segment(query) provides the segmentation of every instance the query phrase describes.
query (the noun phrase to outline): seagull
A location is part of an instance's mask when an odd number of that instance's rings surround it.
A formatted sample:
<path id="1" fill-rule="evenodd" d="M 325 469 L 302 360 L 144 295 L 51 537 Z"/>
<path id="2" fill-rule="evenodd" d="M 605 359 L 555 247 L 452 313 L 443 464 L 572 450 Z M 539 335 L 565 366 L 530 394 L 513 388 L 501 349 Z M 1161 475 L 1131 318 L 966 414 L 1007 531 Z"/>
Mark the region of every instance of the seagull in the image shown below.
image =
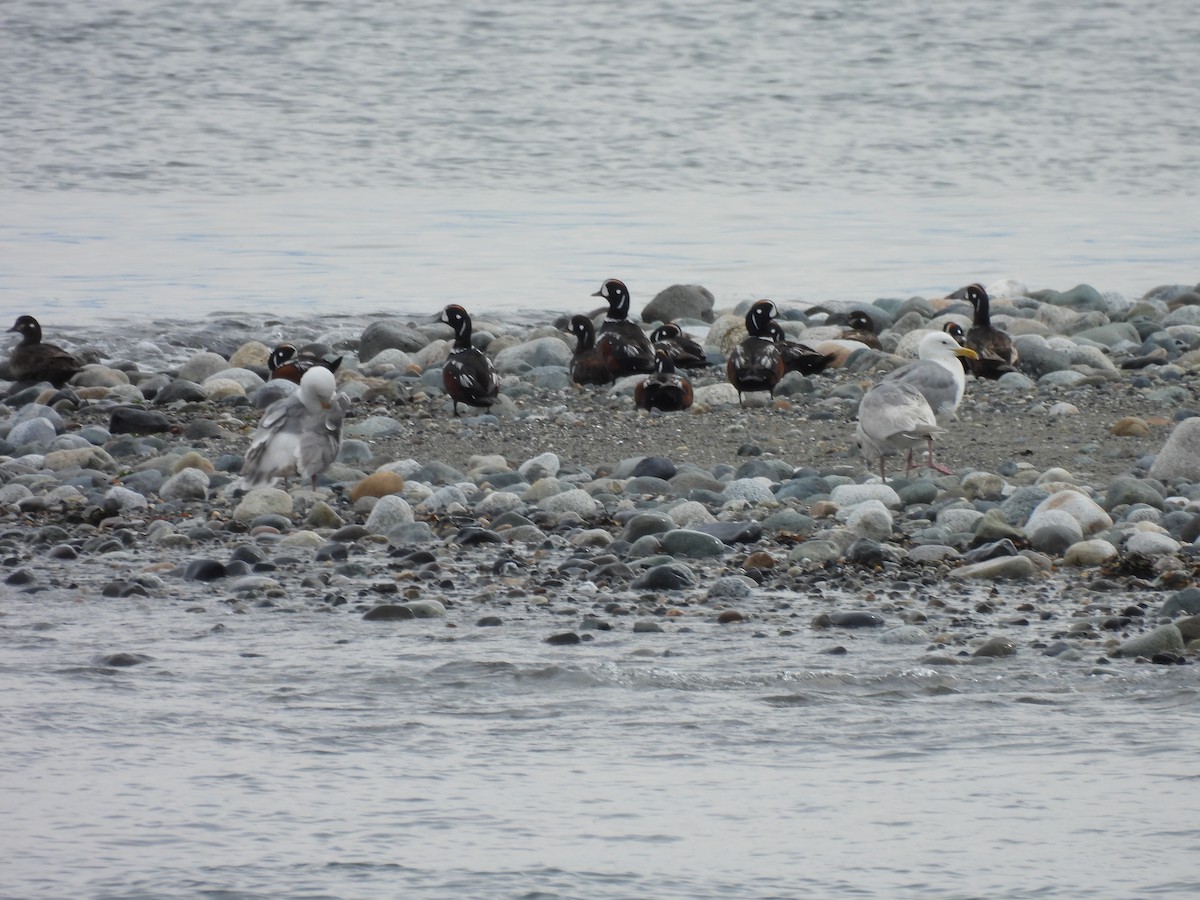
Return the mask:
<path id="1" fill-rule="evenodd" d="M 267 408 L 251 441 L 242 470 L 243 486 L 254 487 L 270 484 L 277 476 L 286 479 L 292 475 L 310 479 L 315 491 L 317 476 L 329 468 L 338 455 L 341 443 L 341 429 L 345 411 L 344 398 L 336 395 L 335 375 L 325 367 L 313 367 L 302 376 L 298 392 L 274 402 Z"/>
<path id="2" fill-rule="evenodd" d="M 927 333 L 920 341 L 918 347 L 919 360 L 904 366 L 888 374 L 881 383 L 901 383 L 916 389 L 922 396 L 935 418 L 935 423 L 942 429 L 952 421 L 965 392 L 966 377 L 958 358 L 976 359 L 977 355 L 974 350 L 959 345 L 950 334 L 941 331 Z M 928 466 L 946 474 L 951 474 L 950 470 L 934 462 L 932 443 L 930 439 Z"/>
<path id="3" fill-rule="evenodd" d="M 883 380 L 865 393 L 859 406 L 856 430 L 856 442 L 862 452 L 878 457 L 881 480 L 886 483 L 884 457 L 890 453 L 908 449 L 906 477 L 913 467 L 912 449 L 927 442 L 930 465 L 932 465 L 934 437 L 945 431 L 939 425 L 932 409 L 922 393 L 913 385 L 902 382 Z"/>

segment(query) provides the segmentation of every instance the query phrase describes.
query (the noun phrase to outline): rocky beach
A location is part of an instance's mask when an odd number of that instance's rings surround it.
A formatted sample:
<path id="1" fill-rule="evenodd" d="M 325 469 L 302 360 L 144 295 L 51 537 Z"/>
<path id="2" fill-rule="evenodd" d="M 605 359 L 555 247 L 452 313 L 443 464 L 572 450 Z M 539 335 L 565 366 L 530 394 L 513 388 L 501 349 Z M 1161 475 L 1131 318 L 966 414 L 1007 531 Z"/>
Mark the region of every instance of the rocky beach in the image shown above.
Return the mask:
<path id="1" fill-rule="evenodd" d="M 761 393 L 740 406 L 721 364 L 745 309 L 719 309 L 704 288 L 674 285 L 641 311 L 644 321 L 677 320 L 702 341 L 714 365 L 692 374 L 697 402 L 688 412 L 646 413 L 631 403 L 635 375 L 607 388 L 578 387 L 567 376 L 573 344 L 559 322 L 512 324 L 477 315 L 476 338 L 502 374 L 502 400 L 494 407 L 453 418 L 439 375 L 449 349 L 447 329 L 430 321 L 378 318 L 364 322 L 257 323 L 241 318 L 171 329 L 169 338 L 97 333 L 69 348 L 90 364 L 64 389 L 8 384 L 0 462 L 4 593 L 123 598 L 223 607 L 243 613 L 304 607 L 371 619 L 441 618 L 457 629 L 529 621 L 542 640 L 572 645 L 609 630 L 664 631 L 707 625 L 814 634 L 814 650 L 844 652 L 851 635 L 873 632 L 927 660 L 1045 656 L 1105 667 L 1121 657 L 1175 664 L 1190 663 L 1200 634 L 1197 539 L 1200 529 L 1200 295 L 1188 286 L 1159 287 L 1132 301 L 1082 286 L 1065 293 L 993 285 L 993 322 L 1009 332 L 1020 350 L 1020 370 L 996 380 L 969 378 L 966 398 L 938 449 L 952 476 L 918 468 L 906 479 L 898 457 L 890 458 L 886 485 L 853 444 L 856 404 L 873 379 L 912 357 L 917 337 L 951 320 L 970 325 L 970 307 L 949 298 L 915 298 L 781 310 L 787 337 L 815 345 L 833 338 L 849 308 L 867 309 L 878 323 L 883 350 L 859 349 L 819 375 L 788 375 L 772 399 Z M 267 379 L 268 336 L 282 330 L 343 358 L 338 383 L 349 403 L 340 458 L 317 482 L 244 491 L 237 484 L 243 453 L 263 407 L 295 386 Z"/>

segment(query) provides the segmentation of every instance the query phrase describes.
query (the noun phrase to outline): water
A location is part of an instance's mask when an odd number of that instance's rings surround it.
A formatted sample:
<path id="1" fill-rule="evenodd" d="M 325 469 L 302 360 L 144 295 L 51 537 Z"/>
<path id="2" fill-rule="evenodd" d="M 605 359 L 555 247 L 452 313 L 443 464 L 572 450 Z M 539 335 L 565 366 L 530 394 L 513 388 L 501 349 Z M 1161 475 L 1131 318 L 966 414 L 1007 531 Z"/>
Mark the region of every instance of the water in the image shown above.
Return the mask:
<path id="1" fill-rule="evenodd" d="M 580 310 L 605 276 L 625 277 L 638 303 L 673 281 L 705 283 L 723 304 L 753 296 L 802 301 L 932 293 L 1005 276 L 1062 289 L 1083 281 L 1133 297 L 1161 282 L 1196 282 L 1199 85 L 1188 69 L 1200 23 L 1169 3 L 1038 4 L 664 3 L 353 4 L 258 2 L 80 4 L 11 0 L 0 7 L 0 312 L 35 312 L 51 335 L 87 327 L 122 336 L 153 317 L 203 321 L 228 310 L 310 321 L 315 315 L 431 312 L 452 301 L 493 310 Z M 624 634 L 565 652 L 540 643 L 552 624 L 536 617 L 495 629 L 422 623 L 399 630 L 315 612 L 231 614 L 170 601 L 104 600 L 69 592 L 22 595 L 0 584 L 3 896 L 816 897 L 1115 897 L 1195 894 L 1195 668 L 1118 666 L 1106 677 L 1027 652 L 1002 665 L 946 671 L 915 666 L 916 651 L 867 644 L 842 658 L 825 657 L 802 621 L 795 637 L 708 628 L 670 638 L 670 657 L 636 655 L 663 642 Z M 117 671 L 96 662 L 116 649 L 149 654 L 152 662 Z"/>

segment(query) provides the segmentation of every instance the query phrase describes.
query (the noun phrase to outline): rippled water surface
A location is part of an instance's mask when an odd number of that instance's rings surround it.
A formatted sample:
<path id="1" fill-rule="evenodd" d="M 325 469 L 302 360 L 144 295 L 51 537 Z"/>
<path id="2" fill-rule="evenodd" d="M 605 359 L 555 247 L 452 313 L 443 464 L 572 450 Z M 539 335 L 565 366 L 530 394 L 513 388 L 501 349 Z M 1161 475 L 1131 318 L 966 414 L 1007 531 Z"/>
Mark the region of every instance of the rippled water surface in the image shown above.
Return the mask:
<path id="1" fill-rule="evenodd" d="M 932 293 L 1005 276 L 1060 289 L 1082 281 L 1134 296 L 1161 282 L 1196 283 L 1200 84 L 1192 71 L 1200 20 L 1172 3 L 647 3 L 151 2 L 103 4 L 9 0 L 0 9 L 0 307 L 8 317 L 32 311 L 54 332 L 243 311 L 289 317 L 431 312 L 448 302 L 529 312 L 588 309 L 603 277 L 625 277 L 638 304 L 670 282 L 703 282 L 726 304 L 755 295 L 786 301 Z M 922 667 L 922 651 L 860 638 L 839 658 L 799 619 L 794 633 L 702 627 L 669 637 L 612 632 L 578 648 L 549 648 L 543 637 L 571 626 L 537 614 L 478 630 L 474 610 L 395 628 L 310 610 L 233 615 L 225 604 L 101 598 L 67 590 L 28 594 L 0 584 L 1 895 L 19 897 L 1110 897 L 1195 895 L 1197 682 L 1193 667 L 1063 665 L 1032 651 L 992 666 Z M 101 664 L 110 652 L 146 653 L 149 661 L 126 669 Z"/>

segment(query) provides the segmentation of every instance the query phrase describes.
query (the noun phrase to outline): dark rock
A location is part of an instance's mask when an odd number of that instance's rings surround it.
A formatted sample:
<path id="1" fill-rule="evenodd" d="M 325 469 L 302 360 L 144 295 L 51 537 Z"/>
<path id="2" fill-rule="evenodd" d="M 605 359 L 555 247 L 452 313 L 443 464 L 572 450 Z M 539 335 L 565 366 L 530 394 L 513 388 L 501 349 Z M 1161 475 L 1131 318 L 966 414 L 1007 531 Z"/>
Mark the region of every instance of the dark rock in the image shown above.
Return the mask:
<path id="1" fill-rule="evenodd" d="M 551 645 L 558 646 L 577 645 L 582 641 L 578 633 L 570 632 L 554 635 L 546 638 L 545 642 Z"/>
<path id="2" fill-rule="evenodd" d="M 101 665 L 109 667 L 131 667 L 151 660 L 153 658 L 144 654 L 123 652 L 119 652 L 102 656 L 99 661 Z"/>
<path id="3" fill-rule="evenodd" d="M 342 561 L 347 559 L 349 555 L 349 548 L 346 544 L 339 542 L 330 542 L 318 548 L 314 557 L 316 561 Z"/>
<path id="4" fill-rule="evenodd" d="M 130 434 L 141 435 L 167 432 L 171 431 L 171 423 L 167 416 L 159 412 L 132 407 L 118 407 L 112 411 L 108 428 L 109 432 L 114 435 L 121 434 Z"/>
<path id="5" fill-rule="evenodd" d="M 883 627 L 886 623 L 885 617 L 876 612 L 865 611 L 833 612 L 828 614 L 830 623 L 835 627 L 848 628 L 872 628 Z"/>
<path id="6" fill-rule="evenodd" d="M 969 551 L 963 555 L 963 563 L 970 564 L 986 561 L 995 558 L 1018 555 L 1018 550 L 1011 539 L 1006 538 L 1001 540 L 988 543 Z"/>
<path id="7" fill-rule="evenodd" d="M 498 627 L 503 624 L 501 619 L 496 616 L 484 616 L 476 622 L 477 627 Z"/>
<path id="8" fill-rule="evenodd" d="M 727 545 L 742 543 L 754 543 L 761 539 L 763 532 L 761 525 L 753 520 L 746 522 L 716 522 L 700 523 L 693 526 L 693 530 L 698 531 L 716 537 Z"/>
<path id="9" fill-rule="evenodd" d="M 662 457 L 644 457 L 634 467 L 630 477 L 650 477 L 668 480 L 676 474 L 677 468 L 672 460 Z"/>
<path id="10" fill-rule="evenodd" d="M 369 621 L 389 621 L 413 619 L 416 617 L 412 609 L 407 606 L 392 604 L 384 604 L 375 607 L 365 613 L 363 619 Z"/>
<path id="11" fill-rule="evenodd" d="M 694 574 L 685 566 L 674 564 L 664 564 L 649 569 L 631 583 L 632 589 L 669 590 L 682 590 L 694 585 L 696 580 Z"/>
<path id="12" fill-rule="evenodd" d="M 209 559 L 198 559 L 189 563 L 185 570 L 184 576 L 185 580 L 194 581 L 213 581 L 227 576 L 227 570 L 225 565 L 215 560 Z"/>

